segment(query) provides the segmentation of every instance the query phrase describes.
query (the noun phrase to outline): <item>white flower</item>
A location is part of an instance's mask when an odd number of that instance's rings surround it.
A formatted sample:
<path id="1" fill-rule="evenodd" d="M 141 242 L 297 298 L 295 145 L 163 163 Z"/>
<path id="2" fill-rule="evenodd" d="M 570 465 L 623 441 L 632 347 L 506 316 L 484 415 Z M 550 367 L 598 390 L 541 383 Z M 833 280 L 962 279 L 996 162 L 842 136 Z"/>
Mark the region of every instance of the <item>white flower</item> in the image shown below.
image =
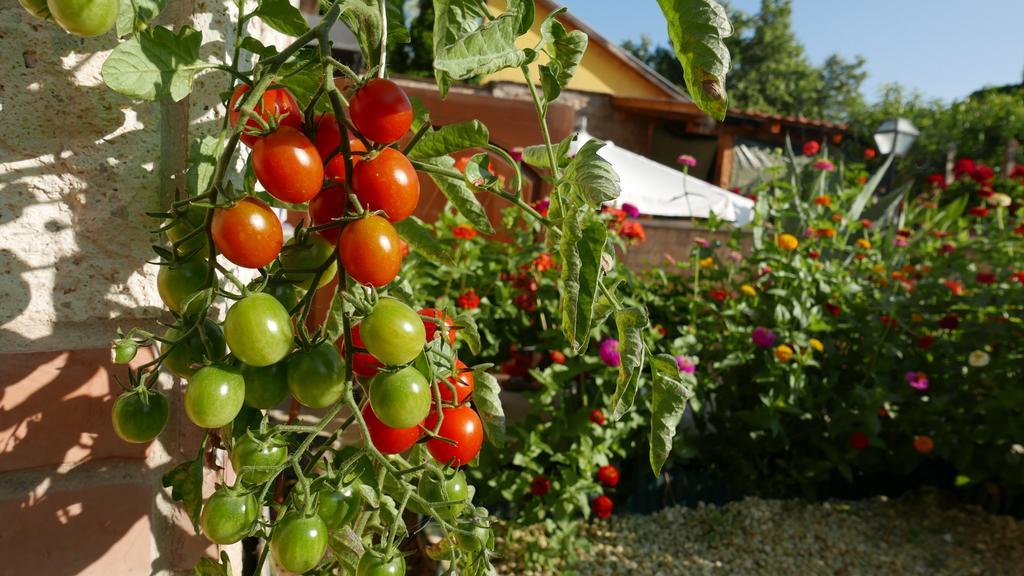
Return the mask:
<path id="1" fill-rule="evenodd" d="M 1002 193 L 994 193 L 988 198 L 988 202 L 993 205 L 1001 207 L 1009 207 L 1012 203 L 1012 198 L 1006 194 Z"/>
<path id="2" fill-rule="evenodd" d="M 980 350 L 975 350 L 969 354 L 968 361 L 970 366 L 978 368 L 987 366 L 990 362 L 990 354 Z"/>

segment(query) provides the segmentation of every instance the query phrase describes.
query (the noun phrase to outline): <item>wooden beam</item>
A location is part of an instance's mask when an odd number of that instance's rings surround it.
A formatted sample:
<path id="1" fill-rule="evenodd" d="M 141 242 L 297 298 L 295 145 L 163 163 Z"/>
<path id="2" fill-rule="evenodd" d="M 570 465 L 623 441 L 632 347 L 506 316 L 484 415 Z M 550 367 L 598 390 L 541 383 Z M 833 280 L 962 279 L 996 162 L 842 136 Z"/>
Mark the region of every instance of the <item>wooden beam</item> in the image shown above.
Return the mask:
<path id="1" fill-rule="evenodd" d="M 728 189 L 731 178 L 734 158 L 734 138 L 732 133 L 727 131 L 722 131 L 719 135 L 715 164 L 716 184 L 722 188 Z"/>

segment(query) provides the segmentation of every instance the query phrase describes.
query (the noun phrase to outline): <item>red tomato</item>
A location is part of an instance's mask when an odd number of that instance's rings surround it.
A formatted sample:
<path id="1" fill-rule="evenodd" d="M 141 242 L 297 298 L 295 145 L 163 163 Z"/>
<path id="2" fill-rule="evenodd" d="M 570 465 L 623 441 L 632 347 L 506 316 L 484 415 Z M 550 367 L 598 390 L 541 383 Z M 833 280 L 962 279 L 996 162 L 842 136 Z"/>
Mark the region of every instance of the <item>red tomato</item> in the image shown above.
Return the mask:
<path id="1" fill-rule="evenodd" d="M 457 360 L 455 366 L 456 374 L 448 377 L 446 383 L 439 383 L 439 390 L 442 402 L 459 405 L 463 403 L 473 391 L 475 386 L 475 379 L 473 371 L 464 363 L 460 360 Z M 452 389 L 449 384 L 454 385 L 455 395 L 453 399 Z"/>
<path id="2" fill-rule="evenodd" d="M 365 159 L 354 167 L 352 183 L 355 194 L 364 208 L 370 210 L 383 210 L 391 222 L 397 222 L 403 220 L 413 213 L 418 204 L 420 193 L 419 181 L 413 166 L 402 153 L 391 148 L 385 148 L 372 158 Z"/>
<path id="3" fill-rule="evenodd" d="M 358 282 L 377 287 L 387 285 L 396 277 L 401 267 L 402 260 L 398 233 L 388 221 L 379 216 L 370 215 L 346 225 L 341 234 L 339 245 L 339 254 L 342 264 L 349 275 Z"/>
<path id="4" fill-rule="evenodd" d="M 345 185 L 328 183 L 309 203 L 309 212 L 313 225 L 319 225 L 326 224 L 337 218 L 344 216 L 347 203 L 347 195 Z M 328 240 L 332 245 L 337 243 L 341 233 L 341 227 L 336 226 L 318 231 L 319 235 Z"/>
<path id="5" fill-rule="evenodd" d="M 283 230 L 279 219 L 266 203 L 256 198 L 245 198 L 230 208 L 220 208 L 215 211 L 212 222 L 212 236 L 217 249 L 230 261 L 239 266 L 250 268 L 260 268 L 272 262 L 279 254 L 283 245 Z"/>
<path id="6" fill-rule="evenodd" d="M 483 429 L 481 420 L 475 411 L 467 405 L 443 408 L 443 419 L 438 435 L 454 442 L 454 444 L 434 438 L 427 441 L 427 447 L 435 460 L 442 464 L 450 464 L 455 467 L 461 466 L 473 460 L 480 451 L 483 441 Z M 437 411 L 432 411 L 426 419 L 424 426 L 429 430 L 433 431 L 437 423 Z"/>
<path id="7" fill-rule="evenodd" d="M 341 144 L 341 137 L 334 114 L 323 114 L 315 117 L 316 134 L 314 142 L 317 149 L 325 163 L 325 177 L 329 180 L 345 181 L 346 175 L 344 157 L 339 148 Z M 349 135 L 349 143 L 351 152 L 366 152 L 366 148 L 362 141 Z M 362 155 L 354 154 L 352 160 L 354 165 L 362 160 Z M 332 156 L 335 151 L 339 152 Z"/>
<path id="8" fill-rule="evenodd" d="M 357 324 L 352 326 L 351 325 L 353 347 L 360 349 L 365 349 L 366 347 L 361 337 L 360 330 L 360 326 Z"/>
<path id="9" fill-rule="evenodd" d="M 383 454 L 397 454 L 405 451 L 412 447 L 419 439 L 421 435 L 421 430 L 419 426 L 415 426 L 407 428 L 391 428 L 382 423 L 377 417 L 368 402 L 362 410 L 362 415 L 370 435 L 370 439 L 375 447 Z"/>
<path id="10" fill-rule="evenodd" d="M 473 156 L 474 155 L 465 155 L 456 159 L 455 168 L 460 172 L 465 173 L 466 168 Z M 492 174 L 496 174 L 494 168 L 493 161 L 489 160 L 487 170 Z"/>
<path id="11" fill-rule="evenodd" d="M 349 113 L 353 123 L 358 131 L 371 141 L 383 144 L 389 144 L 397 141 L 410 130 L 413 118 L 413 112 L 411 102 L 401 88 L 389 80 L 376 78 L 370 81 L 356 92 L 350 101 Z"/>
<path id="12" fill-rule="evenodd" d="M 454 322 L 451 317 L 439 310 L 434 308 L 425 308 L 418 311 L 420 315 L 429 318 L 435 318 L 439 319 L 443 317 L 443 321 L 447 328 L 449 343 L 454 344 L 456 337 L 456 331 L 454 327 Z M 426 342 L 432 341 L 437 333 L 439 326 L 437 322 L 425 319 L 424 324 L 426 332 Z"/>
<path id="13" fill-rule="evenodd" d="M 303 118 L 302 111 L 294 97 L 288 89 L 281 87 L 267 89 L 253 110 L 270 123 L 275 117 L 280 126 L 287 126 L 298 130 L 302 128 Z M 248 85 L 242 84 L 236 87 L 229 101 L 228 110 L 229 117 L 232 128 L 236 126 L 241 115 L 237 107 L 238 100 L 250 89 Z M 243 132 L 240 139 L 243 143 L 251 148 L 260 140 L 259 136 Z M 251 117 L 246 124 L 246 129 L 259 130 L 261 126 Z"/>
<path id="14" fill-rule="evenodd" d="M 282 127 L 275 132 L 259 140 L 253 148 L 252 163 L 257 179 L 271 196 L 287 203 L 303 203 L 313 198 L 320 190 L 323 183 L 324 173 L 322 161 L 316 148 L 302 132 L 290 127 Z"/>

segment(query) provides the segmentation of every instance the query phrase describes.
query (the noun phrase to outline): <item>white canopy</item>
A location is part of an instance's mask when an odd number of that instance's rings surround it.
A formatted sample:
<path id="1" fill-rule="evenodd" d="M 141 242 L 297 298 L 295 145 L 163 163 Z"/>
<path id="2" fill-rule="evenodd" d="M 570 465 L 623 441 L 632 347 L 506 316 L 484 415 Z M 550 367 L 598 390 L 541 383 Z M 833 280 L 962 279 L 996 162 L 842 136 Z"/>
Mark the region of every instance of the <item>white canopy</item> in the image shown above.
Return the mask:
<path id="1" fill-rule="evenodd" d="M 752 222 L 754 204 L 752 200 L 718 187 L 620 147 L 608 141 L 598 154 L 610 163 L 621 179 L 621 195 L 613 202 L 617 208 L 626 203 L 636 206 L 642 214 L 661 216 L 707 218 L 713 213 L 720 218 L 740 226 Z M 573 154 L 592 137 L 583 130 L 572 145 Z"/>

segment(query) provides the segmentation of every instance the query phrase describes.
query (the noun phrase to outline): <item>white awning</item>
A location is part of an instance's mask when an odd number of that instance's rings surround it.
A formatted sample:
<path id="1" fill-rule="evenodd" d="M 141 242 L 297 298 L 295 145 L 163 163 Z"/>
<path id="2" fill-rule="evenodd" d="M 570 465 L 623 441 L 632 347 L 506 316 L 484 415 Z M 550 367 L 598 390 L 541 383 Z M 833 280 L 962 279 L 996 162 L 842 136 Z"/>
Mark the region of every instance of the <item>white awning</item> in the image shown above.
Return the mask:
<path id="1" fill-rule="evenodd" d="M 642 214 L 684 218 L 708 218 L 711 213 L 722 219 L 740 226 L 752 222 L 754 202 L 749 199 L 617 146 L 610 141 L 599 152 L 600 156 L 609 162 L 621 179 L 621 195 L 614 203 L 617 208 L 626 203 L 636 206 Z M 571 147 L 574 154 L 587 141 L 594 138 L 583 130 Z"/>

